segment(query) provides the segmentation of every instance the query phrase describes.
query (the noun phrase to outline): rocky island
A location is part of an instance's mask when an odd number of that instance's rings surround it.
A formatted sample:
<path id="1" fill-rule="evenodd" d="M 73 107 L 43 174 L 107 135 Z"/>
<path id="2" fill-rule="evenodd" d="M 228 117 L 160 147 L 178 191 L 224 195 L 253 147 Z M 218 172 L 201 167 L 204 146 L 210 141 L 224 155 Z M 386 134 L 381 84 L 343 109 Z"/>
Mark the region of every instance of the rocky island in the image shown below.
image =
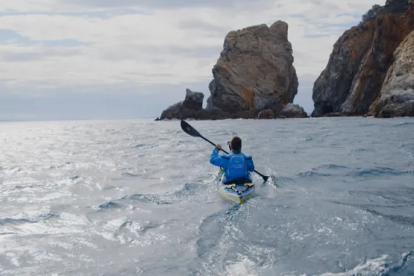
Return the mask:
<path id="1" fill-rule="evenodd" d="M 414 1 L 400 0 L 387 0 L 384 6 L 375 5 L 363 17 L 363 21 L 357 26 L 345 32 L 334 45 L 328 64 L 314 84 L 313 92 L 314 110 L 311 117 L 328 116 L 372 116 L 381 117 L 414 116 L 414 46 Z"/>
<path id="2" fill-rule="evenodd" d="M 265 24 L 249 27 L 228 33 L 224 41 L 223 49 L 216 64 L 212 69 L 213 79 L 208 86 L 211 94 L 207 100 L 207 109 L 202 109 L 204 94 L 187 89 L 185 100 L 174 105 L 162 112 L 160 119 L 213 119 L 240 118 L 256 118 L 307 117 L 306 112 L 299 106 L 292 103 L 298 89 L 298 80 L 293 63 L 292 46 L 288 39 L 288 23 L 281 21 L 277 21 L 269 27 Z"/>

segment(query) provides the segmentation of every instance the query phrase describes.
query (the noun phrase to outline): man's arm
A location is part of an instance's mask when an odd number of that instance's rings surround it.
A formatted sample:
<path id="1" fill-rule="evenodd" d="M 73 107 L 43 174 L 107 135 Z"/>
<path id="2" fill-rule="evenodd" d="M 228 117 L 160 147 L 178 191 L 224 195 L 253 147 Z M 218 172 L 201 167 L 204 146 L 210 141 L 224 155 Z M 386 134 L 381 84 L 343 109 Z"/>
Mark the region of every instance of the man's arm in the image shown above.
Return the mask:
<path id="1" fill-rule="evenodd" d="M 219 155 L 219 149 L 221 149 L 221 146 L 219 145 L 217 145 L 212 152 L 211 156 L 210 157 L 210 163 L 216 166 L 223 167 L 221 168 L 226 168 L 227 166 L 227 159 L 226 159 Z"/>

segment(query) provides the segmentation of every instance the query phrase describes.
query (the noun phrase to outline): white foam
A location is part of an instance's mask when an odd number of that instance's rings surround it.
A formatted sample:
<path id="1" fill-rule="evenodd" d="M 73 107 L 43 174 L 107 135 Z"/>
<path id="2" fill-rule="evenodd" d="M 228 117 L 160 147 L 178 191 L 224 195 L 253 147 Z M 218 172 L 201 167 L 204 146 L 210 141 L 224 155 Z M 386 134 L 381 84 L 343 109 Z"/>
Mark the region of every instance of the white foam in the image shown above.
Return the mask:
<path id="1" fill-rule="evenodd" d="M 363 264 L 361 264 L 357 266 L 353 269 L 349 271 L 341 273 L 326 273 L 320 275 L 322 276 L 346 276 L 361 275 L 359 276 L 368 275 L 383 275 L 383 273 L 387 272 L 386 263 L 385 261 L 388 256 L 386 255 L 382 255 L 382 256 L 374 259 L 368 260 Z"/>
<path id="2" fill-rule="evenodd" d="M 11 252 L 7 253 L 6 254 L 6 255 L 9 259 L 11 264 L 12 264 L 17 267 L 21 266 L 20 265 L 19 259 L 19 255 Z"/>
<path id="3" fill-rule="evenodd" d="M 259 275 L 255 270 L 256 264 L 247 257 L 239 254 L 239 261 L 230 264 L 226 267 L 229 276 L 255 276 Z"/>

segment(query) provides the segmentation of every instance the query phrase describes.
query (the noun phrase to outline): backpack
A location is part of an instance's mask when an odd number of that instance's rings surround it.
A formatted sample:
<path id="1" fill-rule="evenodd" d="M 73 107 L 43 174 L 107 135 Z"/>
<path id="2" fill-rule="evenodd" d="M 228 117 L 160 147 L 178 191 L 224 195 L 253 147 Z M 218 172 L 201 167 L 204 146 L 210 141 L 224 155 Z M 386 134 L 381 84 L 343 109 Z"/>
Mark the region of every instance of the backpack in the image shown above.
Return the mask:
<path id="1" fill-rule="evenodd" d="M 245 158 L 243 154 L 231 154 L 229 157 L 229 161 L 227 170 L 226 171 L 226 178 L 230 180 L 238 179 L 243 178 L 246 176 L 247 172 L 247 166 Z"/>

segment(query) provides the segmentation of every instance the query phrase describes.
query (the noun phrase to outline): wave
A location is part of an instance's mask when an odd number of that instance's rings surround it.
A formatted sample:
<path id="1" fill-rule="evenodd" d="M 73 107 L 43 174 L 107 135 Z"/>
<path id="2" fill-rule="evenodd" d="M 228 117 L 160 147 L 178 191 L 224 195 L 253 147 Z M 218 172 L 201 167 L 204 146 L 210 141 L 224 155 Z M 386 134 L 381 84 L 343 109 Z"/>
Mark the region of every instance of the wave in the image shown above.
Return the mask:
<path id="1" fill-rule="evenodd" d="M 407 265 L 408 259 L 412 256 L 412 252 L 407 252 L 402 254 L 400 259 L 398 263 L 394 264 L 393 265 L 393 261 L 387 262 L 388 255 L 383 255 L 377 258 L 372 259 L 368 259 L 363 263 L 362 263 L 351 270 L 345 272 L 335 273 L 324 273 L 319 276 L 339 276 L 372 275 L 391 275 L 395 273 L 401 272 Z"/>
<path id="2" fill-rule="evenodd" d="M 334 164 L 328 164 L 326 165 L 322 165 L 311 169 L 311 170 L 300 173 L 296 175 L 301 178 L 311 177 L 316 176 L 327 177 L 331 176 L 338 175 L 338 171 L 348 171 L 352 169 L 346 166 Z"/>
<path id="3" fill-rule="evenodd" d="M 341 165 L 333 164 L 327 164 L 329 165 L 324 165 L 317 167 L 320 168 L 335 169 L 350 169 L 349 167 Z"/>
<path id="4" fill-rule="evenodd" d="M 390 175 L 398 176 L 409 175 L 414 174 L 414 170 L 399 170 L 387 167 L 377 167 L 365 169 L 359 168 L 352 168 L 345 166 L 333 164 L 329 164 L 327 165 L 323 165 L 301 173 L 297 174 L 298 178 L 319 177 L 344 176 L 351 177 L 363 177 L 365 178 L 370 177 L 374 177 Z"/>
<path id="5" fill-rule="evenodd" d="M 161 199 L 161 197 L 156 195 L 155 195 L 136 194 L 122 198 L 124 199 L 126 198 L 145 203 L 154 203 L 158 205 L 168 205 L 172 203 L 172 201 L 169 201 Z"/>
<path id="6" fill-rule="evenodd" d="M 147 195 L 137 194 L 133 197 L 142 201 L 151 202 L 158 204 L 171 204 L 174 202 L 182 202 L 186 201 L 199 200 L 200 196 L 203 197 L 207 194 L 202 192 L 208 190 L 207 186 L 203 184 L 197 183 L 185 183 L 183 186 L 174 191 L 169 192 L 159 195 Z"/>
<path id="7" fill-rule="evenodd" d="M 105 203 L 98 206 L 101 209 L 115 209 L 120 208 L 123 206 L 119 204 L 114 202 L 109 201 Z"/>
<path id="8" fill-rule="evenodd" d="M 133 147 L 135 148 L 141 148 L 145 146 L 144 144 L 138 144 Z"/>
<path id="9" fill-rule="evenodd" d="M 199 200 L 200 196 L 205 196 L 205 193 L 202 193 L 202 191 L 206 191 L 206 185 L 197 183 L 185 183 L 184 185 L 176 190 L 162 194 L 140 194 L 140 193 L 124 196 L 117 201 L 121 201 L 128 199 L 139 202 L 144 203 L 150 203 L 158 205 L 169 205 L 175 202 L 186 202 L 194 200 Z M 118 202 L 112 201 L 108 201 L 98 206 L 99 210 L 108 210 L 113 209 L 128 208 L 123 204 Z"/>
<path id="10" fill-rule="evenodd" d="M 144 233 L 147 232 L 152 229 L 158 228 L 161 225 L 148 221 L 144 223 L 146 224 L 142 224 L 135 221 L 130 220 L 126 220 L 119 228 L 119 230 L 127 228 L 128 229 L 133 229 L 138 232 Z"/>
<path id="11" fill-rule="evenodd" d="M 265 183 L 262 178 L 258 178 L 260 179 L 254 181 L 256 185 L 256 187 L 261 186 L 259 187 L 265 186 L 269 186 L 275 188 L 281 188 L 286 186 L 291 185 L 294 183 L 294 179 L 287 176 L 277 176 L 273 174 L 270 174 L 268 179 Z"/>
<path id="12" fill-rule="evenodd" d="M 0 236 L 12 235 L 16 234 L 12 232 L 5 232 L 1 233 L 0 231 Z"/>
<path id="13" fill-rule="evenodd" d="M 406 126 L 410 126 L 414 125 L 414 122 L 401 122 L 392 126 L 395 127 L 399 127 Z"/>
<path id="14" fill-rule="evenodd" d="M 375 215 L 384 216 L 376 211 L 371 210 L 370 208 L 378 208 L 395 209 L 399 209 L 407 207 L 411 207 L 414 206 L 414 202 L 407 203 L 401 204 L 360 204 L 350 203 L 333 200 L 327 200 L 327 202 L 340 205 L 355 207 L 371 213 Z"/>
<path id="15" fill-rule="evenodd" d="M 381 216 L 387 219 L 404 224 L 414 225 L 414 217 L 398 215 L 388 215 L 382 212 L 388 212 L 389 210 L 411 210 L 414 205 L 414 188 L 402 188 L 390 190 L 380 191 L 370 190 L 366 191 L 362 190 L 349 190 L 348 193 L 350 202 L 346 202 L 335 200 L 329 200 L 327 201 L 336 204 L 355 207 L 377 216 Z M 363 202 L 359 202 L 362 198 Z M 365 201 L 369 199 L 369 203 Z M 405 215 L 405 211 L 403 211 Z"/>
<path id="16" fill-rule="evenodd" d="M 2 172 L 3 171 L 5 175 L 11 176 L 16 174 L 17 173 L 21 172 L 23 170 L 19 167 L 15 167 L 13 168 L 2 168 Z"/>
<path id="17" fill-rule="evenodd" d="M 36 216 L 27 218 L 0 218 L 0 225 L 7 226 L 5 225 L 14 224 L 35 223 L 36 223 L 40 221 L 55 217 L 56 217 L 56 215 L 51 213 L 43 213 L 45 214 L 40 214 Z"/>
<path id="18" fill-rule="evenodd" d="M 107 224 L 107 228 L 111 228 L 111 230 L 115 233 L 122 230 L 126 229 L 131 230 L 135 232 L 147 232 L 148 230 L 156 228 L 160 226 L 161 225 L 148 221 L 141 223 L 137 221 L 126 218 L 120 218 L 108 222 Z"/>
<path id="19" fill-rule="evenodd" d="M 363 124 L 359 124 L 358 128 L 359 126 L 359 128 L 372 126 L 376 126 L 376 124 L 374 123 L 361 123 Z"/>
<path id="20" fill-rule="evenodd" d="M 205 191 L 206 189 L 206 185 L 195 183 L 185 183 L 184 186 L 175 191 L 165 194 L 165 196 L 176 200 L 189 198 L 190 197 L 200 194 L 200 191 Z"/>
<path id="21" fill-rule="evenodd" d="M 121 176 L 124 177 L 138 177 L 141 175 L 131 173 L 129 172 L 125 172 L 121 173 Z"/>
<path id="22" fill-rule="evenodd" d="M 377 168 L 368 169 L 364 169 L 354 173 L 353 174 L 352 176 L 361 177 L 371 177 L 375 176 L 394 175 L 398 176 L 405 175 L 414 174 L 414 171 L 409 170 L 407 171 L 400 171 L 392 168 L 386 167 L 375 167 Z"/>
<path id="23" fill-rule="evenodd" d="M 315 171 L 309 170 L 311 171 L 308 171 L 297 174 L 298 177 L 301 178 L 317 177 L 326 177 L 333 176 L 333 174 L 323 173 L 319 173 Z"/>
<path id="24" fill-rule="evenodd" d="M 414 217 L 405 216 L 399 215 L 392 215 L 384 214 L 375 210 L 367 209 L 367 212 L 371 213 L 371 214 L 385 218 L 390 220 L 396 223 L 407 225 L 414 226 Z"/>

